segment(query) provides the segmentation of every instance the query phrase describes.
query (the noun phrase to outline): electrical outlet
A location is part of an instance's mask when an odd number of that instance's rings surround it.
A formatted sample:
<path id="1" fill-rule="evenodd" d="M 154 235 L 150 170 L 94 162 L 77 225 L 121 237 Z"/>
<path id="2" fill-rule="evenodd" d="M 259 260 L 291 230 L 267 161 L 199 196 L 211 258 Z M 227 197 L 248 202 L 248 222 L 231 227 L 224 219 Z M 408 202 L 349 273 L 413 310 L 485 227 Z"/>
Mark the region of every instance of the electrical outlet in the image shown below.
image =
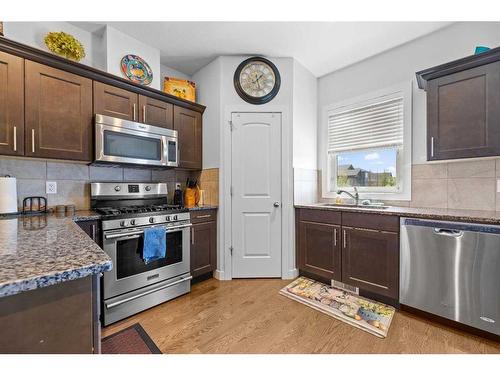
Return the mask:
<path id="1" fill-rule="evenodd" d="M 176 182 L 175 187 L 176 191 L 178 189 L 181 189 L 181 183 L 177 182 Z"/>
<path id="2" fill-rule="evenodd" d="M 47 181 L 46 184 L 46 193 L 49 194 L 57 194 L 57 182 L 53 181 Z"/>

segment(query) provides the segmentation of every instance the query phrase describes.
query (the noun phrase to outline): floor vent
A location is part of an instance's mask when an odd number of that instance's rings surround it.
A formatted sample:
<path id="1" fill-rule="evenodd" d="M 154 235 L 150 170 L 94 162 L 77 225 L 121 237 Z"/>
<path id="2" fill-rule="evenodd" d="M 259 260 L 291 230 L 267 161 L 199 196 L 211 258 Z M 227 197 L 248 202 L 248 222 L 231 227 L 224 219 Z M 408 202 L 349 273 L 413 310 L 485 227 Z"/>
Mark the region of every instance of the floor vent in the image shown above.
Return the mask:
<path id="1" fill-rule="evenodd" d="M 331 286 L 335 288 L 343 290 L 354 294 L 359 295 L 359 288 L 355 287 L 352 286 L 335 280 L 331 280 Z"/>

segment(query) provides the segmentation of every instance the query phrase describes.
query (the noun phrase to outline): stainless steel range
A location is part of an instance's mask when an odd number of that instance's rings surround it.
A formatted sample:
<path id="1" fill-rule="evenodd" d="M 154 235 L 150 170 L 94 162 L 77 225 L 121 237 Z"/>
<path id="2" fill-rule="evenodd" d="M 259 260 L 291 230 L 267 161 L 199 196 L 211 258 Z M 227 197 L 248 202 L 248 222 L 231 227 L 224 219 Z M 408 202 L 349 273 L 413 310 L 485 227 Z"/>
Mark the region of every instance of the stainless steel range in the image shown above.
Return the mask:
<path id="1" fill-rule="evenodd" d="M 167 204 L 167 186 L 163 183 L 91 183 L 91 207 L 102 215 L 103 250 L 110 256 L 113 262 L 113 270 L 104 274 L 103 287 L 103 307 L 104 325 L 110 324 L 190 291 L 190 227 L 191 227 L 189 210 Z M 155 226 L 164 226 L 166 230 L 166 257 L 146 264 L 142 257 L 144 229 Z"/>

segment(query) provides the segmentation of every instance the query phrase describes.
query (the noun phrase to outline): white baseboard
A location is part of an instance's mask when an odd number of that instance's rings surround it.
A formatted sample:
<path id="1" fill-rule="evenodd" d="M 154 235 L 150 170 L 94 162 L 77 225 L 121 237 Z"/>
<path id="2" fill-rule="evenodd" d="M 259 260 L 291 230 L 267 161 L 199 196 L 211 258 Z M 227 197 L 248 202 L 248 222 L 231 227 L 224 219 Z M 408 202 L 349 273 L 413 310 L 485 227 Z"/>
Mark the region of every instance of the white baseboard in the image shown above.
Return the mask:
<path id="1" fill-rule="evenodd" d="M 299 276 L 299 272 L 297 268 L 296 268 L 289 270 L 286 274 L 282 276 L 282 279 L 288 280 L 290 279 L 294 279 L 298 277 Z"/>
<path id="2" fill-rule="evenodd" d="M 225 280 L 224 276 L 224 272 L 219 270 L 215 270 L 213 273 L 213 277 L 218 280 Z"/>

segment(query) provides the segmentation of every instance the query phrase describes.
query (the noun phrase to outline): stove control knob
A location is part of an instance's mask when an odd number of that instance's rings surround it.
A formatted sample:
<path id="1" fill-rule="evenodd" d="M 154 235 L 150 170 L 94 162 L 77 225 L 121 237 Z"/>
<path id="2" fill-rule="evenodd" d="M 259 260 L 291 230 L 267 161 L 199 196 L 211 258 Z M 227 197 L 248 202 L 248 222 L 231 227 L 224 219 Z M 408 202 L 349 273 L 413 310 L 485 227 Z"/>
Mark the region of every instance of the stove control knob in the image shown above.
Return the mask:
<path id="1" fill-rule="evenodd" d="M 149 220 L 150 223 L 154 223 L 155 222 L 155 218 L 154 217 L 150 217 Z"/>
<path id="2" fill-rule="evenodd" d="M 125 227 L 126 226 L 126 222 L 124 221 L 120 221 L 120 225 L 121 227 Z"/>
<path id="3" fill-rule="evenodd" d="M 151 185 L 150 187 L 149 185 L 145 187 L 145 190 L 149 192 L 151 189 Z"/>
<path id="4" fill-rule="evenodd" d="M 118 184 L 117 187 L 116 185 L 114 189 L 117 193 L 118 192 L 122 189 L 121 188 Z"/>
<path id="5" fill-rule="evenodd" d="M 136 220 L 135 219 L 131 219 L 133 220 L 130 220 L 130 225 L 135 225 L 136 224 Z"/>
<path id="6" fill-rule="evenodd" d="M 166 218 L 165 218 L 168 223 L 171 219 L 171 217 L 170 216 L 166 216 Z"/>
<path id="7" fill-rule="evenodd" d="M 174 215 L 173 218 L 174 221 L 178 220 L 178 216 L 176 215 Z"/>

